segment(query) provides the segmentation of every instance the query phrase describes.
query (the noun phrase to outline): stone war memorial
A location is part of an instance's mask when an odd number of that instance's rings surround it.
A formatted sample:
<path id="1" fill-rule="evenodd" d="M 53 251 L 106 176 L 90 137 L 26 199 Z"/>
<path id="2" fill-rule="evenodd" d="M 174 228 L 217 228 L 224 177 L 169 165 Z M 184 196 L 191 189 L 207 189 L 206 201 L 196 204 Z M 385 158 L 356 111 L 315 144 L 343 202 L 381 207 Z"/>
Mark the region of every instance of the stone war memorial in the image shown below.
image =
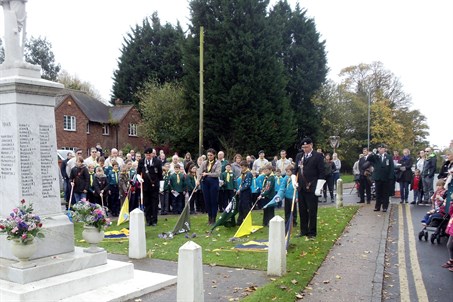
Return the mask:
<path id="1" fill-rule="evenodd" d="M 17 267 L 18 259 L 11 253 L 11 240 L 7 240 L 6 235 L 0 233 L 0 301 L 55 301 L 59 300 L 92 301 L 127 300 L 175 283 L 177 277 L 135 270 L 132 263 L 107 260 L 107 253 L 103 250 L 97 253 L 86 253 L 83 249 L 74 246 L 74 225 L 62 210 L 60 195 L 54 108 L 56 95 L 65 87 L 61 84 L 41 79 L 41 67 L 24 62 L 23 52 L 26 36 L 26 0 L 0 0 L 4 15 L 4 33 L 5 60 L 0 67 L 0 217 L 7 217 L 23 198 L 27 204 L 33 203 L 34 212 L 42 218 L 44 238 L 35 239 L 37 246 L 36 252 L 30 257 L 29 266 Z"/>

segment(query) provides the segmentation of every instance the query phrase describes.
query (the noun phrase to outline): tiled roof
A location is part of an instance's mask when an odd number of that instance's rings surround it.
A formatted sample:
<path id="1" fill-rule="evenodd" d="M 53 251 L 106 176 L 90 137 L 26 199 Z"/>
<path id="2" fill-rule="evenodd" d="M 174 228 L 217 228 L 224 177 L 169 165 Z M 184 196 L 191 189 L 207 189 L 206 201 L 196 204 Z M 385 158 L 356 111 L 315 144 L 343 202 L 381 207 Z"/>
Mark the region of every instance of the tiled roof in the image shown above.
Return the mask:
<path id="1" fill-rule="evenodd" d="M 66 89 L 61 94 L 56 97 L 56 107 L 69 96 L 75 101 L 82 111 L 87 117 L 91 122 L 104 123 L 118 123 L 122 121 L 122 120 L 133 106 L 131 105 L 109 106 L 93 97 L 90 96 L 84 92 L 76 90 Z"/>

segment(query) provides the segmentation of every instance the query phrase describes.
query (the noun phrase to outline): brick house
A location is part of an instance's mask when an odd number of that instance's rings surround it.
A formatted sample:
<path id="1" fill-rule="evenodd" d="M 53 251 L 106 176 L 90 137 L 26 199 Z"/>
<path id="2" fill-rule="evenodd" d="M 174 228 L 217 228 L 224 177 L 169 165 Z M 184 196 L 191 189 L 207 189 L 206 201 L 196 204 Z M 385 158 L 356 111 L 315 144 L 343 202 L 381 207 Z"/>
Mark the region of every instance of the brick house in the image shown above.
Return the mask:
<path id="1" fill-rule="evenodd" d="M 147 141 L 138 135 L 138 126 L 141 122 L 141 116 L 137 109 L 132 105 L 127 105 L 115 104 L 115 106 L 110 106 L 96 99 L 81 91 L 66 89 L 62 93 L 56 97 L 55 116 L 56 125 L 57 143 L 58 149 L 69 149 L 80 148 L 86 151 L 85 156 L 88 156 L 90 147 L 95 147 L 99 142 L 104 150 L 114 148 L 121 149 L 127 145 L 140 150 L 144 149 Z"/>

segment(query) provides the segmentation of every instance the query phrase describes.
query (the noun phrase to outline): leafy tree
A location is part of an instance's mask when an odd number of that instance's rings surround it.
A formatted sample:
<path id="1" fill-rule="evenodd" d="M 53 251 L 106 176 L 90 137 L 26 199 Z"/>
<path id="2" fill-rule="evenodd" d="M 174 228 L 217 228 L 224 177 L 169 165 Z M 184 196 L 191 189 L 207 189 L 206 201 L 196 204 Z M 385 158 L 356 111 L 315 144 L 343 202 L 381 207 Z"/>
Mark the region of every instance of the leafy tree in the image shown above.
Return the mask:
<path id="1" fill-rule="evenodd" d="M 402 85 L 398 78 L 390 71 L 385 69 L 382 62 L 377 61 L 370 64 L 361 64 L 344 68 L 340 73 L 340 77 L 342 78 L 342 83 L 347 91 L 358 93 L 371 98 L 372 103 L 374 101 L 374 97 L 378 94 L 389 101 L 389 105 L 393 108 L 399 108 L 411 105 L 411 99 L 409 95 L 404 92 Z"/>
<path id="2" fill-rule="evenodd" d="M 52 50 L 52 44 L 45 38 L 40 38 L 42 37 L 35 38 L 32 36 L 25 44 L 24 51 L 25 61 L 33 64 L 41 66 L 41 78 L 46 79 L 52 81 L 57 81 L 59 72 L 61 68 L 60 64 L 55 64 L 55 58 L 54 54 Z"/>
<path id="3" fill-rule="evenodd" d="M 156 81 L 152 81 L 145 84 L 143 88 L 136 96 L 140 101 L 140 106 L 142 114 L 142 123 L 140 131 L 144 136 L 152 141 L 156 145 L 171 145 L 175 142 L 181 142 L 184 138 L 190 126 L 184 106 L 183 90 L 180 84 L 176 83 L 168 83 L 160 84 Z"/>
<path id="4" fill-rule="evenodd" d="M 282 36 L 281 56 L 285 67 L 285 74 L 289 81 L 286 88 L 287 93 L 291 100 L 291 106 L 297 114 L 295 116 L 299 140 L 306 136 L 316 137 L 320 131 L 320 116 L 316 114 L 316 109 L 311 99 L 326 80 L 326 76 L 328 71 L 325 47 L 325 41 L 321 41 L 319 32 L 318 34 L 314 20 L 306 17 L 306 10 L 300 8 L 299 3 L 293 12 L 287 2 L 280 0 L 274 7 L 270 15 L 274 27 L 279 29 Z"/>
<path id="5" fill-rule="evenodd" d="M 118 68 L 114 73 L 113 77 L 112 100 L 119 98 L 125 103 L 129 103 L 138 104 L 139 100 L 136 94 L 148 80 L 154 80 L 161 84 L 168 82 L 173 82 L 181 79 L 182 75 L 182 56 L 181 45 L 184 40 L 184 34 L 179 24 L 175 27 L 168 23 L 161 25 L 157 12 L 154 12 L 151 17 L 144 19 L 141 26 L 137 25 L 131 31 L 124 39 L 120 57 L 118 60 Z"/>
<path id="6" fill-rule="evenodd" d="M 58 82 L 64 85 L 66 87 L 65 88 L 83 91 L 87 93 L 89 95 L 99 100 L 102 100 L 102 97 L 99 92 L 91 83 L 84 81 L 80 80 L 76 75 L 72 75 L 67 72 L 66 70 L 62 70 L 59 75 L 58 78 Z"/>
<path id="7" fill-rule="evenodd" d="M 228 1 L 224 0 L 194 0 L 189 3 L 191 14 L 191 23 L 184 53 L 184 64 L 186 76 L 184 78 L 185 96 L 192 121 L 198 121 L 199 96 L 199 30 L 201 25 L 205 28 L 204 60 L 204 80 L 206 78 L 204 108 L 204 146 L 232 150 L 244 153 L 256 153 L 261 147 L 269 154 L 275 153 L 281 148 L 292 144 L 295 138 L 293 117 L 286 91 L 287 81 L 282 63 L 276 54 L 281 51 L 282 38 L 277 28 L 273 27 L 267 14 L 266 9 L 269 1 L 243 0 Z M 196 144 L 197 132 L 191 131 L 188 140 Z"/>
<path id="8" fill-rule="evenodd" d="M 337 151 L 343 160 L 343 167 L 350 168 L 364 146 L 367 146 L 367 131 L 368 101 L 371 101 L 371 147 L 380 142 L 388 144 L 392 150 L 401 150 L 406 147 L 413 150 L 420 150 L 426 143 L 427 130 L 426 119 L 418 110 L 409 110 L 410 99 L 403 90 L 399 80 L 395 78 L 391 72 L 383 69 L 382 63 L 372 65 L 381 67 L 384 71 L 374 68 L 369 68 L 369 64 L 362 64 L 345 68 L 342 73 L 343 78 L 340 84 L 330 82 L 323 86 L 313 99 L 318 114 L 321 118 L 321 126 L 323 130 L 318 137 L 320 144 L 325 150 L 329 150 L 328 135 L 339 135 L 341 139 L 341 145 Z M 394 83 L 391 85 L 382 83 Z M 386 98 L 391 97 L 393 101 Z M 383 75 L 381 79 L 378 75 Z"/>

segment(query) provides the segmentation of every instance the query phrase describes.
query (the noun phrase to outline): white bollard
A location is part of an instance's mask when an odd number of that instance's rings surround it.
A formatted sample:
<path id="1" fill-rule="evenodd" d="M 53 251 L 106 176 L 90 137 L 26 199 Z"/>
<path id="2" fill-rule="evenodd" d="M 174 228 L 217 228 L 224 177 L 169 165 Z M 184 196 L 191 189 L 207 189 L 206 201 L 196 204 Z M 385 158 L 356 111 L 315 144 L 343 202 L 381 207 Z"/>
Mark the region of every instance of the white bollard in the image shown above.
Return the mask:
<path id="1" fill-rule="evenodd" d="M 177 302 L 204 302 L 203 277 L 202 252 L 201 246 L 200 246 L 192 241 L 189 241 L 179 248 L 178 265 L 177 294 Z"/>
<path id="2" fill-rule="evenodd" d="M 269 237 L 268 256 L 267 275 L 272 276 L 283 276 L 286 272 L 286 253 L 285 230 L 285 223 L 283 218 L 279 216 L 275 216 L 274 218 L 270 220 L 269 227 Z"/>
<path id="3" fill-rule="evenodd" d="M 137 259 L 141 259 L 146 257 L 146 244 L 145 225 L 144 212 L 137 208 L 130 213 L 129 234 L 129 258 Z"/>
<path id="4" fill-rule="evenodd" d="M 336 207 L 338 208 L 343 207 L 343 183 L 342 179 L 338 179 L 337 181 L 336 202 Z"/>

